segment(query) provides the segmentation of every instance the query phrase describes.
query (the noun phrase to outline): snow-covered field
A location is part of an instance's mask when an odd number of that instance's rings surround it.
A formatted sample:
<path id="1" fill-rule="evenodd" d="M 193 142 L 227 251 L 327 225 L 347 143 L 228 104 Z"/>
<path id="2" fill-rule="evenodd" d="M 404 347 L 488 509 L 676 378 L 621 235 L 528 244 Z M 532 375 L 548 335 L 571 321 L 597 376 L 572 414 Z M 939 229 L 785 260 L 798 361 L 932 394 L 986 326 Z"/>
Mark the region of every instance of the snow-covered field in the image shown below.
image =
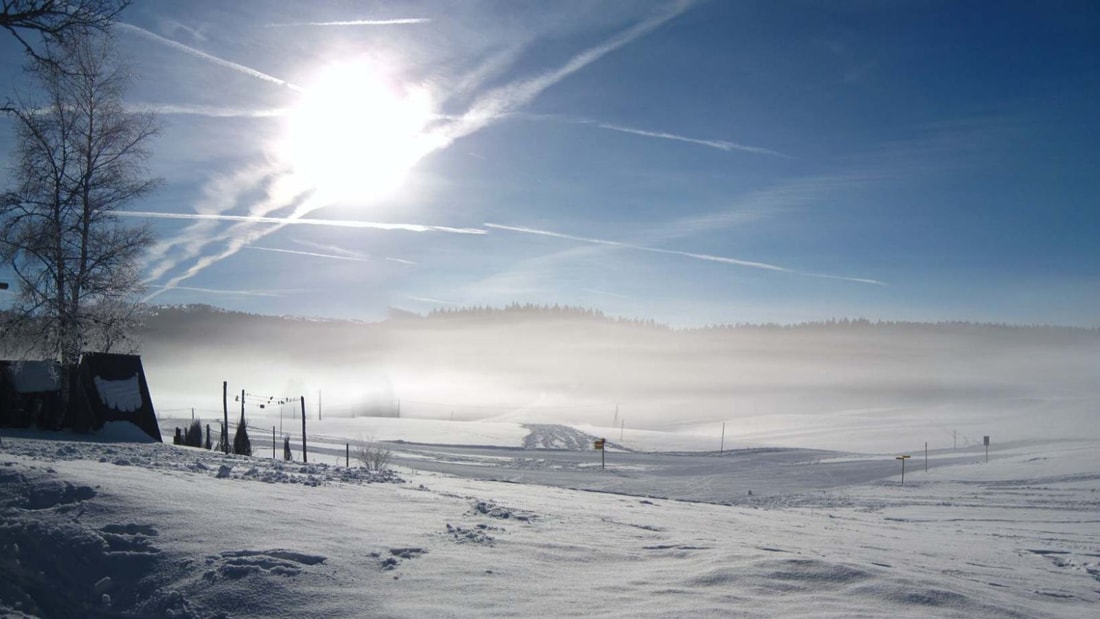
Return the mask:
<path id="1" fill-rule="evenodd" d="M 428 431 L 417 443 L 397 443 L 396 475 L 377 475 L 337 465 L 339 435 L 319 440 L 308 464 L 231 456 L 170 445 L 113 442 L 133 435 L 123 424 L 111 424 L 99 437 L 3 432 L 0 450 L 0 615 L 57 617 L 134 616 L 166 617 L 503 616 L 830 616 L 1091 617 L 1100 604 L 1100 442 L 1066 440 L 994 444 L 988 464 L 981 448 L 934 450 L 925 473 L 922 453 L 912 455 L 902 487 L 894 458 L 800 449 L 741 448 L 723 453 L 636 453 L 628 443 L 608 452 L 605 471 L 593 450 L 544 450 L 546 441 L 585 442 L 588 436 L 559 426 L 530 427 L 516 442 L 513 429 L 470 427 L 470 440 L 445 441 Z"/>

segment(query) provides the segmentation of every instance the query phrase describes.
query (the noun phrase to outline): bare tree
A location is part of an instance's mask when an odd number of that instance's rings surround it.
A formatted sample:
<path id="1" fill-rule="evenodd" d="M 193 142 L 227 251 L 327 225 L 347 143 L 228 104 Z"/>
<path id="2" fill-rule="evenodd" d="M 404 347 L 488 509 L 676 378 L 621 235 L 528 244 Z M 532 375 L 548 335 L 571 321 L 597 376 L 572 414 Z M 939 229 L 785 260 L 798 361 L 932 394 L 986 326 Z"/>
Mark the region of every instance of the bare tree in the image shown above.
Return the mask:
<path id="1" fill-rule="evenodd" d="M 73 35 L 85 35 L 94 30 L 105 31 L 116 16 L 130 4 L 132 0 L 0 0 L 0 27 L 10 32 L 33 58 L 46 59 L 30 43 L 25 37 L 25 33 L 38 33 L 48 42 L 59 43 Z"/>
<path id="2" fill-rule="evenodd" d="M 47 47 L 51 62 L 32 61 L 31 71 L 45 98 L 39 102 L 24 102 L 7 110 L 17 124 L 13 176 L 17 185 L 0 201 L 0 259 L 12 266 L 18 287 L 17 299 L 3 325 L 3 334 L 26 343 L 27 352 L 35 350 L 62 362 L 62 403 L 67 406 L 72 368 L 84 350 L 93 349 L 107 352 L 125 342 L 135 319 L 136 296 L 141 290 L 138 258 L 153 240 L 149 227 L 125 227 L 114 214 L 119 208 L 149 193 L 157 184 L 145 172 L 149 141 L 159 130 L 153 114 L 128 112 L 121 101 L 129 76 L 113 56 L 110 39 L 105 35 L 71 37 Z"/>

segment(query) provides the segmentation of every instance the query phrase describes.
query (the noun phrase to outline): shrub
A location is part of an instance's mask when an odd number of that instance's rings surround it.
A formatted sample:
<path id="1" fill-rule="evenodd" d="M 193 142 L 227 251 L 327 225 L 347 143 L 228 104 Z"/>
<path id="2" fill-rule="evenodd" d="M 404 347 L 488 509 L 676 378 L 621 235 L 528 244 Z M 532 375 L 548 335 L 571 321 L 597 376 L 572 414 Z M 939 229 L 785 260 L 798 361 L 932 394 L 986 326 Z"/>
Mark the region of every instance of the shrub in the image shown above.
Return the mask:
<path id="1" fill-rule="evenodd" d="M 351 455 L 369 470 L 376 471 L 382 471 L 387 468 L 392 456 L 391 450 L 382 443 L 375 441 L 372 436 L 365 440 L 361 438 L 357 441 Z"/>

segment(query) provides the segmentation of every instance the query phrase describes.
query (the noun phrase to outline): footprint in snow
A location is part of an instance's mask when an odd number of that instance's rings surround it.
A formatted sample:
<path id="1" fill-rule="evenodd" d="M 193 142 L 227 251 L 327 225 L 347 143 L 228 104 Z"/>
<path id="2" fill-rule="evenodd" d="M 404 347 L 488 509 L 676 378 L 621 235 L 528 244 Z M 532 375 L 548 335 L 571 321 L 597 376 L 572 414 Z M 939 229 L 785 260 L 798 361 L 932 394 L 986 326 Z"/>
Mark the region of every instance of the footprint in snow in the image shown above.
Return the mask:
<path id="1" fill-rule="evenodd" d="M 229 551 L 207 558 L 206 563 L 212 567 L 203 575 L 206 580 L 215 580 L 219 578 L 237 579 L 256 574 L 291 576 L 295 576 L 301 573 L 305 567 L 316 565 L 324 562 L 327 557 L 280 549 L 271 550 L 245 550 Z"/>
<path id="2" fill-rule="evenodd" d="M 383 558 L 381 554 L 377 552 L 370 553 L 369 556 L 378 560 L 380 569 L 387 571 L 396 569 L 400 563 L 400 559 L 414 559 L 428 552 L 425 549 L 409 547 L 410 548 L 393 548 L 388 550 L 391 556 Z"/>
<path id="3" fill-rule="evenodd" d="M 101 538 L 108 544 L 108 553 L 139 553 L 152 554 L 161 553 L 160 549 L 151 544 L 151 538 L 158 536 L 159 532 L 151 526 L 132 523 L 126 524 L 109 524 L 99 529 Z"/>

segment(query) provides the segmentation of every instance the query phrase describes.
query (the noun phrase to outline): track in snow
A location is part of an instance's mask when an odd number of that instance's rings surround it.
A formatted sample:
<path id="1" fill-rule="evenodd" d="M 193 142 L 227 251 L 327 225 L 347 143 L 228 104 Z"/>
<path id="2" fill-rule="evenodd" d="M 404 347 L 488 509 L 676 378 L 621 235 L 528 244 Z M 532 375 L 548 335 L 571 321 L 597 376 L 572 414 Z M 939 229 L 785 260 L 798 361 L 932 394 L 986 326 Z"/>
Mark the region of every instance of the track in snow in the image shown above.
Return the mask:
<path id="1" fill-rule="evenodd" d="M 522 425 L 531 432 L 524 438 L 523 449 L 544 449 L 582 451 L 594 449 L 594 442 L 598 437 L 580 431 L 569 426 L 554 424 L 526 424 Z M 607 447 L 623 451 L 628 450 L 607 440 Z"/>

